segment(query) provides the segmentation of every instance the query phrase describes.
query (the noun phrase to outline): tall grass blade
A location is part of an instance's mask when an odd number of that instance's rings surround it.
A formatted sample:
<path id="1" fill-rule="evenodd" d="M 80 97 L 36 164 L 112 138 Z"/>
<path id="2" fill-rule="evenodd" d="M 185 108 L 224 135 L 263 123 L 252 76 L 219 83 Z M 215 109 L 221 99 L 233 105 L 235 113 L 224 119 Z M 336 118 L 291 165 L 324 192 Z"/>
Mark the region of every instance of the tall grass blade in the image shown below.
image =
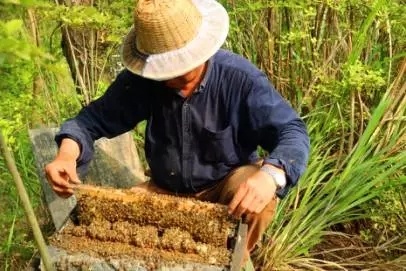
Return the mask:
<path id="1" fill-rule="evenodd" d="M 7 243 L 5 245 L 5 271 L 9 270 L 10 266 L 9 264 L 10 258 L 10 251 L 13 243 L 14 229 L 17 215 L 15 214 L 13 217 L 12 223 L 10 227 L 9 234 L 7 239 Z"/>

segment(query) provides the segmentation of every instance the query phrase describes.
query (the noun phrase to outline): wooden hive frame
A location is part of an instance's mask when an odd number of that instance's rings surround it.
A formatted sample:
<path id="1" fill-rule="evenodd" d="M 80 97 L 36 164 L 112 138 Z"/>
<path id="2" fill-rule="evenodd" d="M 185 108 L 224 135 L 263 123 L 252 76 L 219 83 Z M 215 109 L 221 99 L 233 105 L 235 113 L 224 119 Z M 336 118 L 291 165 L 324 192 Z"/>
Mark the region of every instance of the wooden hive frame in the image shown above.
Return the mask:
<path id="1" fill-rule="evenodd" d="M 76 192 L 77 202 L 77 219 L 75 223 L 71 223 L 51 239 L 51 244 L 59 248 L 74 252 L 82 251 L 98 257 L 127 257 L 136 258 L 144 262 L 149 266 L 155 266 L 165 262 L 187 262 L 207 264 L 219 266 L 226 266 L 230 264 L 232 252 L 229 246 L 230 237 L 235 236 L 237 221 L 228 214 L 226 206 L 197 200 L 147 192 L 139 192 L 135 193 L 128 190 L 122 190 L 82 185 Z"/>

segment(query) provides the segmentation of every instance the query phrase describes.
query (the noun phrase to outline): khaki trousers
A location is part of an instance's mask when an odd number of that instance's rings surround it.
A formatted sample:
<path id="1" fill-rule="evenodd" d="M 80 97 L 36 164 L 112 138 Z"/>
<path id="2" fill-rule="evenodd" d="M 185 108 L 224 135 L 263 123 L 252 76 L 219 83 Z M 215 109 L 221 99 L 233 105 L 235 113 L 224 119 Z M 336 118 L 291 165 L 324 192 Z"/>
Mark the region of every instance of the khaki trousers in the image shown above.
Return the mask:
<path id="1" fill-rule="evenodd" d="M 225 179 L 211 187 L 195 194 L 189 194 L 184 196 L 192 197 L 204 201 L 206 201 L 228 205 L 237 191 L 240 184 L 246 180 L 250 176 L 259 170 L 260 166 L 254 164 L 252 165 L 248 165 L 237 168 L 228 175 Z M 261 213 L 247 215 L 245 221 L 248 225 L 247 241 L 246 248 L 246 259 L 247 259 L 261 237 L 272 220 L 275 213 L 278 201 L 276 195 Z M 136 186 L 133 190 L 145 190 L 151 192 L 174 195 L 176 194 L 166 190 L 165 190 L 155 185 L 152 180 Z"/>

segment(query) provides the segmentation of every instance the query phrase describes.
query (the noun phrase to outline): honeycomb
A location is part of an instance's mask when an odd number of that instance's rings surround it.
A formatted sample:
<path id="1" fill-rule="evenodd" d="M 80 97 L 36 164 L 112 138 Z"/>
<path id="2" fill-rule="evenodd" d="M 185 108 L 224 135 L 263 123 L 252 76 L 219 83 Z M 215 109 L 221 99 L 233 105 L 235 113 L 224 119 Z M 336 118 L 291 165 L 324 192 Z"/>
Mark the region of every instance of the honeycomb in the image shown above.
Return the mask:
<path id="1" fill-rule="evenodd" d="M 231 252 L 227 245 L 230 237 L 235 234 L 236 221 L 227 212 L 227 207 L 223 205 L 200 201 L 190 198 L 159 194 L 90 186 L 81 185 L 76 193 L 77 201 L 77 222 L 68 224 L 61 232 L 54 235 L 50 240 L 51 245 L 73 252 L 81 252 L 100 257 L 127 257 L 138 259 L 153 266 L 163 262 L 174 262 L 179 263 L 192 262 L 222 266 L 229 265 L 231 258 Z"/>

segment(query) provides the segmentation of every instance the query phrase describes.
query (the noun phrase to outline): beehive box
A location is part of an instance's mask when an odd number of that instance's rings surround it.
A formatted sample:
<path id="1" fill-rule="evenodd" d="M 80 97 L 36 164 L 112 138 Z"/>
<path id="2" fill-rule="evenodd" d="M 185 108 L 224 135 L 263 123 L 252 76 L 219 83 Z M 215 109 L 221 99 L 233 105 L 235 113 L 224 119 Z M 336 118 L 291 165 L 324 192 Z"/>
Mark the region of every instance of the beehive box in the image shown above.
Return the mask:
<path id="1" fill-rule="evenodd" d="M 228 215 L 226 206 L 204 202 L 189 198 L 185 198 L 141 192 L 135 193 L 128 190 L 123 190 L 86 186 L 82 185 L 76 194 L 77 199 L 76 218 L 50 239 L 50 248 L 57 270 L 224 270 L 230 267 L 232 258 L 233 248 L 231 244 L 236 234 L 237 221 Z"/>

